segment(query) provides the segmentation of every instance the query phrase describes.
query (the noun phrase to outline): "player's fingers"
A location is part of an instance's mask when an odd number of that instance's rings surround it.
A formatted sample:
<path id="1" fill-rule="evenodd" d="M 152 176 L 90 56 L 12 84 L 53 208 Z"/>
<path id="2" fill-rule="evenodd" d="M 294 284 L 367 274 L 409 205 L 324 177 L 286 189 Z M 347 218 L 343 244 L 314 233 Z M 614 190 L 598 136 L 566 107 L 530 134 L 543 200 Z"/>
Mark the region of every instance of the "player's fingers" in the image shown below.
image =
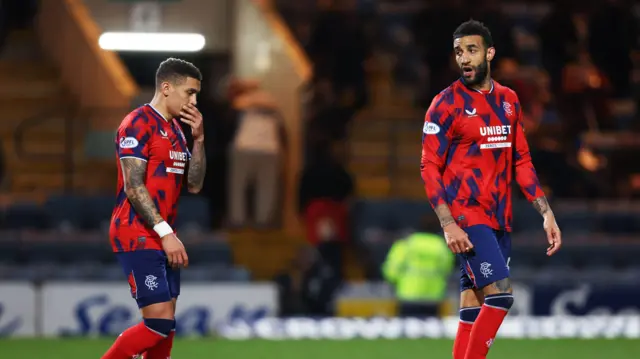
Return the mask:
<path id="1" fill-rule="evenodd" d="M 451 251 L 455 253 L 455 249 L 453 245 L 453 242 L 448 240 L 446 242 L 447 246 Z"/>
<path id="2" fill-rule="evenodd" d="M 183 265 L 184 268 L 188 267 L 189 263 L 188 257 L 186 252 L 187 251 L 183 249 L 181 252 L 182 259 Z"/>
<path id="3" fill-rule="evenodd" d="M 464 240 L 465 251 L 469 251 L 470 250 L 474 247 L 470 240 L 469 240 L 467 236 Z"/>
<path id="4" fill-rule="evenodd" d="M 172 268 L 176 269 L 180 267 L 181 263 L 180 262 L 180 258 L 178 254 L 179 253 L 174 253 L 173 257 L 173 261 Z"/>
<path id="5" fill-rule="evenodd" d="M 554 231 L 551 229 L 550 229 L 546 231 L 546 234 L 548 242 L 551 245 L 553 245 L 555 240 L 554 237 Z"/>
<path id="6" fill-rule="evenodd" d="M 195 127 L 196 125 L 197 124 L 193 121 L 185 118 L 180 118 L 180 121 L 190 126 L 191 127 Z"/>
<path id="7" fill-rule="evenodd" d="M 561 246 L 561 242 L 555 241 L 547 248 L 547 254 L 548 256 L 552 256 L 554 254 L 559 250 Z"/>
<path id="8" fill-rule="evenodd" d="M 200 114 L 200 111 L 195 106 L 190 104 L 185 108 L 185 112 L 186 111 L 193 115 L 193 116 L 197 118 Z"/>
<path id="9" fill-rule="evenodd" d="M 172 268 L 173 264 L 173 254 L 171 253 L 167 253 L 167 262 Z"/>
<path id="10" fill-rule="evenodd" d="M 454 249 L 454 253 L 462 253 L 463 251 L 463 247 L 460 242 L 456 240 L 457 241 L 453 241 L 452 244 Z"/>
<path id="11" fill-rule="evenodd" d="M 557 232 L 554 239 L 554 245 L 555 251 L 558 251 L 562 245 L 561 235 L 560 232 Z"/>
<path id="12" fill-rule="evenodd" d="M 180 114 L 183 119 L 189 119 L 187 120 L 195 122 L 196 120 L 195 116 L 190 113 L 185 111 L 181 111 Z"/>
<path id="13" fill-rule="evenodd" d="M 176 256 L 177 258 L 178 266 L 183 266 L 184 264 L 183 255 L 182 257 L 182 252 L 178 252 Z"/>

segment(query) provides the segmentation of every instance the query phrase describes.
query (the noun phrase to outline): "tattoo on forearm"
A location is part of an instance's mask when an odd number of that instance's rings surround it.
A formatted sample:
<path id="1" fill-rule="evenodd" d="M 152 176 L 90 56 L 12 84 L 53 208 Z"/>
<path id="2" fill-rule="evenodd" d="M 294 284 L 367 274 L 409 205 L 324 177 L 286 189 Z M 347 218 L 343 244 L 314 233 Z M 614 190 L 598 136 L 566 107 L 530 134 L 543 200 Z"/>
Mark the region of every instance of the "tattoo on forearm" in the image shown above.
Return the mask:
<path id="1" fill-rule="evenodd" d="M 122 164 L 125 190 L 127 197 L 135 210 L 144 220 L 144 221 L 151 227 L 165 220 L 160 215 L 145 185 L 146 168 L 147 163 L 141 160 L 130 158 L 121 159 Z"/>
<path id="2" fill-rule="evenodd" d="M 206 159 L 204 147 L 203 142 L 195 142 L 193 147 L 191 160 L 189 165 L 187 182 L 189 189 L 194 189 L 198 191 L 202 188 L 206 172 Z"/>
<path id="3" fill-rule="evenodd" d="M 550 211 L 550 207 L 546 197 L 542 196 L 544 197 L 539 197 L 532 201 L 534 207 L 541 215 L 545 215 L 546 213 Z"/>
<path id="4" fill-rule="evenodd" d="M 512 292 L 512 289 L 509 278 L 504 278 L 506 279 L 499 280 L 491 284 L 492 287 L 498 291 L 502 293 L 508 293 Z"/>
<path id="5" fill-rule="evenodd" d="M 449 207 L 445 204 L 441 204 L 441 205 L 436 206 L 435 211 L 436 214 L 439 219 L 441 227 L 444 227 L 450 224 L 455 223 L 455 221 L 450 211 Z"/>

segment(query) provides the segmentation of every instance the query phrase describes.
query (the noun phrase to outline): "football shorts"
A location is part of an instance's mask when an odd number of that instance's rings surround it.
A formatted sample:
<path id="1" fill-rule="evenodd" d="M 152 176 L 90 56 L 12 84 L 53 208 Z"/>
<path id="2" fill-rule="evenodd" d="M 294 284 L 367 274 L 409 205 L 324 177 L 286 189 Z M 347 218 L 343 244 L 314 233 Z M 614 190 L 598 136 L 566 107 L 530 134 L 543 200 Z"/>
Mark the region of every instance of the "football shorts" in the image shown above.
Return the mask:
<path id="1" fill-rule="evenodd" d="M 136 300 L 139 308 L 142 308 L 152 304 L 171 301 L 173 298 L 177 298 L 180 293 L 180 270 L 171 268 L 168 264 L 166 254 L 160 250 L 137 250 L 139 251 L 122 252 L 116 253 L 117 258 L 128 280 L 132 297 Z"/>
<path id="2" fill-rule="evenodd" d="M 457 255 L 460 263 L 460 291 L 471 289 L 481 289 L 490 284 L 509 277 L 510 275 L 509 268 L 511 253 L 511 240 L 510 233 L 505 231 L 493 229 L 485 225 L 476 225 L 465 228 L 470 240 L 474 247 L 470 252 Z"/>

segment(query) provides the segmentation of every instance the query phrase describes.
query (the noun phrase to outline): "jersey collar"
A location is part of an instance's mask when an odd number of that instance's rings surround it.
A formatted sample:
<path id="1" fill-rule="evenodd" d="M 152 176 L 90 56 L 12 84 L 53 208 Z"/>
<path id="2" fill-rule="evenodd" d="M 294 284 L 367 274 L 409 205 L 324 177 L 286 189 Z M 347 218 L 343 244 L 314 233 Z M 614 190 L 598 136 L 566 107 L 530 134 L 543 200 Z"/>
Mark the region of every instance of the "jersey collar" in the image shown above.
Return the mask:
<path id="1" fill-rule="evenodd" d="M 472 88 L 466 85 L 466 84 L 463 78 L 460 78 L 459 80 L 460 82 L 467 90 L 479 93 L 484 95 L 493 93 L 494 89 L 494 81 L 495 80 L 491 79 L 491 87 L 489 91 L 484 91 Z"/>
<path id="2" fill-rule="evenodd" d="M 164 117 L 160 112 L 149 103 L 147 103 L 146 106 L 147 106 L 153 110 L 159 117 L 168 123 L 170 121 Z"/>

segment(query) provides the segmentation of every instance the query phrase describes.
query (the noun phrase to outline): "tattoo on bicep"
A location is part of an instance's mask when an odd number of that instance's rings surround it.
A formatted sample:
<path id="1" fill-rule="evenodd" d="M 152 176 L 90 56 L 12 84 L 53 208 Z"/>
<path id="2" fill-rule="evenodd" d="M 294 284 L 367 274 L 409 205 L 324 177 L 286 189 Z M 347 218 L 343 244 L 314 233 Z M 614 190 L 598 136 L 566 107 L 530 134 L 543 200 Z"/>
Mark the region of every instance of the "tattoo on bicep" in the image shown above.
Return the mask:
<path id="1" fill-rule="evenodd" d="M 509 278 L 505 278 L 492 283 L 491 286 L 495 289 L 502 293 L 510 293 L 512 290 L 511 284 Z"/>
<path id="2" fill-rule="evenodd" d="M 435 211 L 436 214 L 439 219 L 441 227 L 444 227 L 450 224 L 455 223 L 455 221 L 450 211 L 449 207 L 445 204 L 441 204 L 441 205 L 436 206 Z"/>
<path id="3" fill-rule="evenodd" d="M 546 197 L 542 196 L 537 198 L 532 202 L 535 209 L 542 215 L 546 214 L 550 209 L 550 207 Z"/>
<path id="4" fill-rule="evenodd" d="M 141 160 L 132 158 L 121 159 L 122 164 L 125 189 L 127 197 L 136 211 L 150 227 L 165 220 L 160 215 L 145 185 L 146 169 L 147 163 Z"/>

